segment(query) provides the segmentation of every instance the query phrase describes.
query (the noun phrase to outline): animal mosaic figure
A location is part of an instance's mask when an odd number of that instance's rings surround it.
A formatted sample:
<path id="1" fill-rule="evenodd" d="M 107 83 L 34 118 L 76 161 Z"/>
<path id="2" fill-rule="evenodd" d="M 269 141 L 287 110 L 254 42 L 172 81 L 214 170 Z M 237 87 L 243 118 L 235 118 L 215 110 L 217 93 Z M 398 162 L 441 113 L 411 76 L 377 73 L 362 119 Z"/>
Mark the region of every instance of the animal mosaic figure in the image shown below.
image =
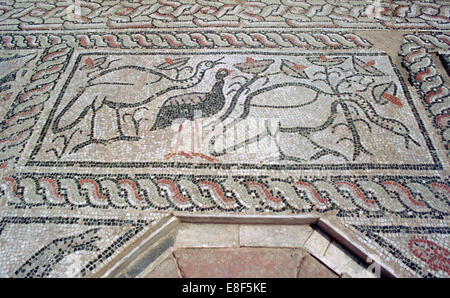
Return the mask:
<path id="1" fill-rule="evenodd" d="M 105 143 L 121 140 L 138 140 L 139 136 L 125 136 L 122 130 L 120 110 L 126 108 L 139 108 L 167 93 L 174 90 L 188 89 L 197 85 L 202 81 L 206 71 L 221 63 L 222 58 L 215 60 L 206 60 L 198 63 L 190 76 L 182 79 L 173 78 L 162 72 L 152 68 L 134 65 L 125 65 L 109 68 L 110 62 L 105 66 L 106 61 L 101 58 L 88 60 L 88 66 L 83 70 L 90 70 L 88 76 L 89 78 L 85 86 L 81 87 L 78 91 L 57 115 L 52 125 L 52 131 L 56 134 L 64 132 L 75 127 L 91 112 L 90 132 L 88 141 L 75 147 L 72 152 L 76 151 L 87 145 L 94 143 L 107 144 Z M 104 140 L 95 138 L 94 131 L 96 113 L 105 106 L 115 111 L 118 136 L 112 139 Z"/>
<path id="2" fill-rule="evenodd" d="M 54 266 L 67 256 L 75 252 L 84 250 L 85 251 L 97 251 L 100 249 L 94 245 L 94 242 L 101 239 L 96 235 L 99 229 L 95 228 L 79 234 L 72 236 L 56 239 L 41 249 L 21 266 L 15 273 L 15 277 L 45 277 L 52 271 Z"/>
<path id="3" fill-rule="evenodd" d="M 183 119 L 193 121 L 199 118 L 206 118 L 214 115 L 221 111 L 225 105 L 225 97 L 223 89 L 225 83 L 224 78 L 230 75 L 231 71 L 227 69 L 223 68 L 217 71 L 215 75 L 216 82 L 215 83 L 210 91 L 205 93 L 194 92 L 171 97 L 164 102 L 159 111 L 153 126 L 150 131 L 161 129 L 171 126 L 176 119 Z M 177 153 L 180 142 L 182 127 L 183 129 L 182 123 L 179 124 L 178 136 L 175 148 L 175 153 L 165 156 L 169 158 Z M 198 136 L 198 125 L 196 122 L 196 132 Z"/>

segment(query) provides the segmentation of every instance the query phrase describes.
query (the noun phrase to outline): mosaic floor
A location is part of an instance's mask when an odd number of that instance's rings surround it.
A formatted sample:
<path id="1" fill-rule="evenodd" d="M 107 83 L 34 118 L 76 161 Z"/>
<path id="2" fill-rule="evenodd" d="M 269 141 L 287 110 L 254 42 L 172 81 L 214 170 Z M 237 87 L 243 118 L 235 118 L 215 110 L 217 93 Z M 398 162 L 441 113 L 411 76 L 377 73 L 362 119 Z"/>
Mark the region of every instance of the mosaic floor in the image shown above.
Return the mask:
<path id="1" fill-rule="evenodd" d="M 354 240 L 391 265 L 396 275 L 404 277 L 450 277 L 450 184 L 449 177 L 450 113 L 449 83 L 450 11 L 449 1 L 283 0 L 187 0 L 69 1 L 7 0 L 0 2 L 0 277 L 35 277 L 90 276 L 173 211 L 200 214 L 313 214 L 337 221 Z"/>

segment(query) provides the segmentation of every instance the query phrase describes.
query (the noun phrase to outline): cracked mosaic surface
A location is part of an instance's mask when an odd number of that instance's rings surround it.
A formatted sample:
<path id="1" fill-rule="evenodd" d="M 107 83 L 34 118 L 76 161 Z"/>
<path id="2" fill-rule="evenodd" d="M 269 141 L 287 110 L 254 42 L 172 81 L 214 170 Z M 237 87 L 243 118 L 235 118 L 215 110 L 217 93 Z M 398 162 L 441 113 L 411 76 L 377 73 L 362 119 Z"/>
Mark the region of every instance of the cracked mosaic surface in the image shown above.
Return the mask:
<path id="1" fill-rule="evenodd" d="M 61 1 L 46 4 L 36 1 L 5 1 L 0 8 L 0 149 L 0 229 L 2 276 L 89 276 L 172 210 L 196 213 L 281 214 L 316 214 L 338 220 L 356 240 L 392 265 L 398 276 L 449 277 L 449 251 L 448 224 L 450 188 L 448 177 L 449 128 L 448 75 L 443 69 L 448 68 L 449 24 L 447 1 L 383 1 L 379 11 L 368 1 L 233 1 L 81 1 L 81 7 Z"/>

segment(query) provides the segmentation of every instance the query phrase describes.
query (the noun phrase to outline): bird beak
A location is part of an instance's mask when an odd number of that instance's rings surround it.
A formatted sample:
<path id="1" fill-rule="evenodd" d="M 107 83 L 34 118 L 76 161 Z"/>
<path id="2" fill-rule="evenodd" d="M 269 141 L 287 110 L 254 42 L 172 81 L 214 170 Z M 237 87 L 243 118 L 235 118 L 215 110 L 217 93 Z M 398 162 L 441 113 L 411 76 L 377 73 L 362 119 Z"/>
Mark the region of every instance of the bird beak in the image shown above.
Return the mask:
<path id="1" fill-rule="evenodd" d="M 226 57 L 222 57 L 217 60 L 213 62 L 215 66 L 216 65 L 220 64 L 224 64 L 226 63 L 219 61 L 221 60 L 225 58 Z"/>

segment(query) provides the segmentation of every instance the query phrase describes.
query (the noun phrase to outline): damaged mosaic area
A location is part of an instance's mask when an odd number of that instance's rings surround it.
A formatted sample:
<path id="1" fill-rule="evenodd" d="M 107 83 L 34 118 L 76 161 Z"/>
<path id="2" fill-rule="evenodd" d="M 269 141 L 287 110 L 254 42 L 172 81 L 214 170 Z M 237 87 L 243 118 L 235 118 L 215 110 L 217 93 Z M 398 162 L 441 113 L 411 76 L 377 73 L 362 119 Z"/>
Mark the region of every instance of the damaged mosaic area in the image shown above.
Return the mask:
<path id="1" fill-rule="evenodd" d="M 450 208 L 449 155 L 450 134 L 448 85 L 449 9 L 447 1 L 382 1 L 381 8 L 367 1 L 236 1 L 101 1 L 81 1 L 80 7 L 59 0 L 48 4 L 19 0 L 3 2 L 0 7 L 0 261 L 1 277 L 40 277 L 91 276 L 175 211 L 197 214 L 313 214 L 339 222 L 350 237 L 389 264 L 397 276 L 448 277 L 450 273 L 449 212 Z"/>

